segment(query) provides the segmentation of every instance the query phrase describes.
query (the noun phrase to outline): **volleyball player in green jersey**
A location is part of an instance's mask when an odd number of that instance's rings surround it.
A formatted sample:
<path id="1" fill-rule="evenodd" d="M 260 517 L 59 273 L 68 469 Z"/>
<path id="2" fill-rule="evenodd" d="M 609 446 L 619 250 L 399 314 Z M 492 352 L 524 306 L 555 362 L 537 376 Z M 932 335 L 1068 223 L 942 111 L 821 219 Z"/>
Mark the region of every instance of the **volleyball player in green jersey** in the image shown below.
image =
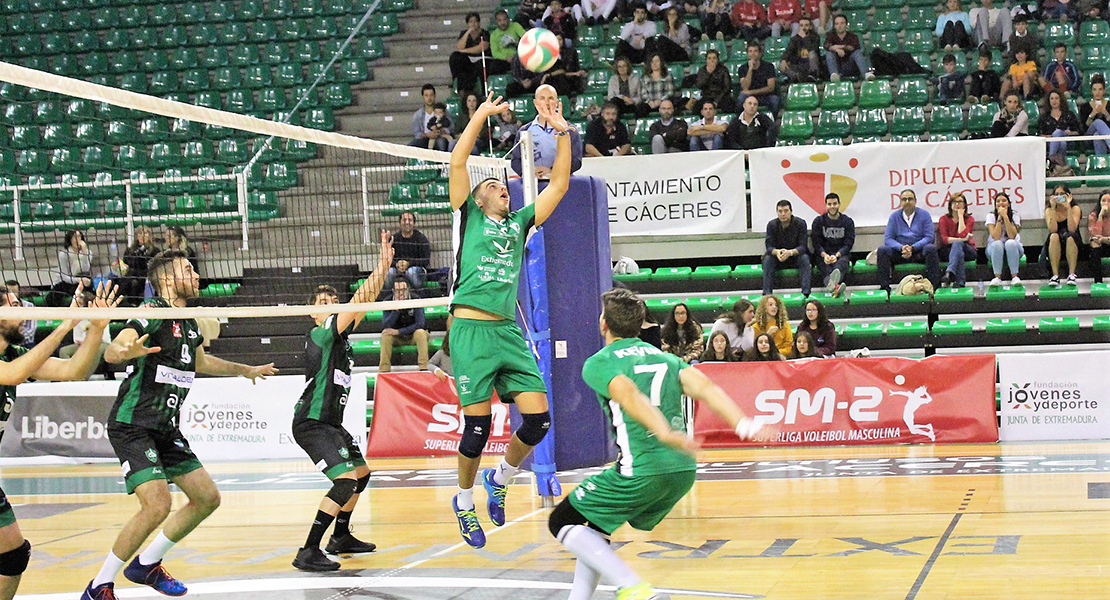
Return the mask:
<path id="1" fill-rule="evenodd" d="M 474 509 L 473 485 L 491 426 L 491 398 L 495 389 L 502 402 L 516 402 L 522 416 L 522 423 L 511 439 L 506 455 L 497 468 L 483 471 L 482 481 L 488 495 L 487 507 L 491 521 L 498 527 L 505 522 L 505 497 L 508 484 L 522 461 L 545 436 L 550 426 L 546 389 L 534 357 L 515 319 L 515 306 L 524 247 L 529 228 L 541 225 L 552 213 L 569 187 L 571 156 L 570 128 L 562 116 L 560 103 L 536 102 L 538 112 L 557 133 L 557 153 L 548 186 L 538 194 L 535 203 L 510 213 L 509 194 L 505 183 L 496 178 L 486 178 L 473 187 L 466 165 L 479 133 L 487 118 L 510 108 L 490 94 L 459 137 L 450 159 L 450 196 L 452 209 L 459 212 L 460 247 L 458 251 L 450 333 L 454 376 L 465 423 L 459 446 L 458 467 L 458 494 L 451 500 L 463 539 L 472 547 L 483 547 L 486 539 Z"/>
<path id="2" fill-rule="evenodd" d="M 366 312 L 342 312 L 312 315 L 316 325 L 306 336 L 305 363 L 306 386 L 296 406 L 292 427 L 294 439 L 333 484 L 320 504 L 305 544 L 297 553 L 293 566 L 304 571 L 334 571 L 340 568 L 340 563 L 330 560 L 319 547 L 324 533 L 334 520 L 336 527 L 326 547 L 328 554 L 373 552 L 377 546 L 357 539 L 350 532 L 349 523 L 360 494 L 369 482 L 370 471 L 356 442 L 343 427 L 342 419 L 351 385 L 351 372 L 354 360 L 348 337 L 364 318 Z M 386 229 L 381 234 L 381 256 L 375 269 L 354 293 L 350 303 L 355 304 L 373 301 L 377 298 L 393 259 L 392 234 Z M 338 294 L 334 287 L 323 285 L 317 287 L 310 301 L 314 306 L 338 305 Z"/>
<path id="3" fill-rule="evenodd" d="M 114 577 L 147 537 L 165 520 L 165 526 L 148 547 L 123 570 L 126 578 L 135 583 L 148 585 L 164 595 L 181 596 L 187 591 L 183 584 L 169 575 L 161 563 L 166 553 L 220 506 L 219 492 L 178 428 L 180 408 L 192 385 L 195 373 L 219 376 L 243 376 L 253 381 L 277 373 L 273 365 L 249 366 L 209 356 L 203 351 L 201 334 L 194 319 L 130 319 L 105 352 L 105 359 L 112 363 L 129 362 L 127 377 L 122 383 L 106 424 L 109 440 L 122 465 L 127 492 L 136 494 L 141 504 L 140 511 L 122 528 L 100 571 L 84 592 L 81 600 L 114 600 Z M 147 307 L 182 307 L 199 293 L 199 278 L 184 252 L 166 251 L 149 260 L 148 277 L 158 295 L 143 304 Z M 167 478 L 172 481 L 187 495 L 188 503 L 170 516 L 172 504 Z"/>
<path id="4" fill-rule="evenodd" d="M 588 600 L 603 575 L 618 586 L 616 600 L 644 600 L 666 598 L 637 576 L 609 547 L 609 536 L 625 523 L 645 532 L 653 529 L 691 488 L 695 480 L 697 443 L 688 437 L 681 396 L 686 395 L 703 402 L 731 425 L 742 439 L 755 438 L 763 428 L 745 416 L 720 387 L 676 356 L 666 353 L 638 339 L 644 316 L 643 305 L 635 294 L 625 289 L 613 289 L 602 295 L 603 311 L 599 325 L 607 345 L 583 363 L 583 379 L 596 393 L 611 423 L 618 450 L 618 460 L 612 467 L 583 481 L 550 515 L 549 526 L 551 533 L 578 558 L 569 600 Z"/>
<path id="5" fill-rule="evenodd" d="M 101 360 L 99 350 L 104 329 L 108 327 L 109 320 L 92 320 L 86 337 L 74 355 L 68 359 L 52 358 L 52 354 L 78 323 L 73 320 L 65 320 L 48 336 L 30 349 L 23 347 L 22 319 L 0 320 L 0 400 L 3 404 L 3 418 L 7 420 L 16 397 L 17 385 L 29 379 L 40 381 L 75 381 L 87 379 Z M 15 594 L 30 557 L 31 544 L 23 537 L 14 512 L 2 489 L 0 489 L 0 600 L 11 600 Z M 114 307 L 120 301 L 115 296 L 114 285 L 110 291 L 101 284 L 97 290 L 94 307 Z M 0 307 L 21 308 L 21 304 L 16 294 L 0 291 Z M 83 295 L 83 287 L 79 285 L 74 301 Z"/>

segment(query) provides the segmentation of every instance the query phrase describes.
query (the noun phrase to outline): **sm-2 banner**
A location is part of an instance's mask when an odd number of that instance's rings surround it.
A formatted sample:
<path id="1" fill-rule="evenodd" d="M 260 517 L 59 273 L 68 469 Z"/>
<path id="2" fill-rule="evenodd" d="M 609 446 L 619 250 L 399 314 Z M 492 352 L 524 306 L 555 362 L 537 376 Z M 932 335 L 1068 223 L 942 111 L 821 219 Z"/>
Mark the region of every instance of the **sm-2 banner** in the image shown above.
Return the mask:
<path id="1" fill-rule="evenodd" d="M 1031 221 L 1043 218 L 1045 179 L 1045 138 L 1026 137 L 950 142 L 900 143 L 864 143 L 847 146 L 804 146 L 761 149 L 749 153 L 753 227 L 758 230 L 776 216 L 776 202 L 785 199 L 792 201 L 794 214 L 810 222 L 817 215 L 825 212 L 825 196 L 833 191 L 841 198 L 841 211 L 851 216 L 857 226 L 885 226 L 890 215 L 899 205 L 899 195 L 903 189 L 912 189 L 918 198 L 917 207 L 930 211 L 935 222 L 945 213 L 949 195 L 959 190 L 965 194 L 970 212 L 981 223 L 993 209 L 993 198 L 999 190 L 1009 194 L 1015 212 L 1024 220 Z"/>
<path id="2" fill-rule="evenodd" d="M 946 442 L 950 443 L 997 442 L 998 430 L 995 415 L 995 358 L 988 355 L 950 357 L 936 356 L 920 360 L 900 358 L 816 359 L 805 361 L 744 363 L 706 363 L 696 366 L 726 391 L 744 413 L 778 429 L 777 435 L 768 443 L 740 442 L 731 429 L 712 412 L 700 406 L 695 411 L 695 435 L 705 436 L 706 447 L 733 447 L 745 445 L 795 446 L 804 445 L 848 445 Z"/>
<path id="3" fill-rule="evenodd" d="M 737 151 L 709 151 L 705 152 L 590 158 L 584 160 L 582 169 L 575 174 L 599 177 L 605 181 L 609 196 L 608 211 L 611 236 L 656 236 L 746 232 L 744 153 Z"/>
<path id="4" fill-rule="evenodd" d="M 463 426 L 463 416 L 452 380 L 440 381 L 429 372 L 379 374 L 376 380 L 374 410 L 369 437 L 368 457 L 399 457 L 444 456 L 457 454 Z M 498 400 L 495 395 L 491 406 L 492 418 L 491 434 L 484 451 L 491 454 L 505 454 L 511 437 L 509 407 Z"/>

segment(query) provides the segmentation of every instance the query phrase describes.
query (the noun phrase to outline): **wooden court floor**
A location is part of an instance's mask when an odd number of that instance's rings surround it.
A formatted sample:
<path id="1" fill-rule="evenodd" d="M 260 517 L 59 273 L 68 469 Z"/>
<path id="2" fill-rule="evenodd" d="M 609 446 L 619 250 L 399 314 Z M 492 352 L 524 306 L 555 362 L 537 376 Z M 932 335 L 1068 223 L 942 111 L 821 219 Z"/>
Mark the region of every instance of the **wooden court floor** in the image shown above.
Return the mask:
<path id="1" fill-rule="evenodd" d="M 1076 443 L 704 451 L 696 488 L 654 532 L 620 529 L 614 537 L 620 555 L 657 588 L 669 589 L 673 598 L 866 599 L 981 599 L 1110 598 L 1110 443 Z M 574 563 L 546 530 L 547 511 L 522 476 L 509 493 L 509 523 L 496 531 L 487 525 L 488 545 L 480 551 L 463 547 L 449 505 L 454 489 L 453 459 L 370 461 L 376 477 L 356 510 L 356 534 L 379 545 L 377 553 L 342 559 L 344 570 L 328 575 L 302 574 L 289 565 L 327 484 L 308 462 L 209 463 L 224 497 L 219 511 L 166 557 L 166 568 L 191 586 L 190 596 L 326 600 L 344 597 L 403 599 L 445 598 L 532 599 L 565 598 Z M 0 474 L 34 554 L 20 591 L 28 599 L 76 598 L 99 567 L 120 526 L 136 510 L 137 502 L 123 493 L 115 465 L 4 468 Z M 120 597 L 154 597 L 153 591 L 119 582 Z M 566 494 L 583 473 L 560 474 Z M 594 597 L 613 598 L 608 587 Z"/>

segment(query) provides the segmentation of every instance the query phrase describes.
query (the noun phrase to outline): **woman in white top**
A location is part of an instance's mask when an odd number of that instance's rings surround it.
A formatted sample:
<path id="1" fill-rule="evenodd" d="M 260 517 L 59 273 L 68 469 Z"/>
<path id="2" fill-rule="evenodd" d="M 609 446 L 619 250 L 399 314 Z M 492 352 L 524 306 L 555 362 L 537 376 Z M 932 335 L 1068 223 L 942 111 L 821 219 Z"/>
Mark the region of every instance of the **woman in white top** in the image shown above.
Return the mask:
<path id="1" fill-rule="evenodd" d="M 1020 216 L 1013 212 L 1009 196 L 1004 192 L 999 192 L 994 199 L 994 210 L 987 216 L 986 223 L 988 231 L 988 243 L 986 251 L 994 276 L 990 283 L 994 287 L 1002 284 L 1003 262 L 1004 254 L 1012 277 L 1011 285 L 1019 285 L 1021 281 L 1018 276 L 1020 258 L 1023 251 L 1019 234 L 1021 227 Z"/>
<path id="2" fill-rule="evenodd" d="M 74 293 L 83 277 L 87 286 L 91 287 L 92 282 L 90 276 L 92 255 L 84 239 L 82 232 L 75 230 L 68 230 L 65 235 L 64 247 L 58 251 L 57 279 L 52 287 L 47 299 L 47 305 L 60 307 L 69 306 Z"/>
<path id="3" fill-rule="evenodd" d="M 741 353 L 751 349 L 754 345 L 754 332 L 750 324 L 754 320 L 755 308 L 751 302 L 745 299 L 740 299 L 734 303 L 732 310 L 719 316 L 712 326 L 711 333 L 722 332 L 726 334 L 730 342 L 731 347 Z"/>

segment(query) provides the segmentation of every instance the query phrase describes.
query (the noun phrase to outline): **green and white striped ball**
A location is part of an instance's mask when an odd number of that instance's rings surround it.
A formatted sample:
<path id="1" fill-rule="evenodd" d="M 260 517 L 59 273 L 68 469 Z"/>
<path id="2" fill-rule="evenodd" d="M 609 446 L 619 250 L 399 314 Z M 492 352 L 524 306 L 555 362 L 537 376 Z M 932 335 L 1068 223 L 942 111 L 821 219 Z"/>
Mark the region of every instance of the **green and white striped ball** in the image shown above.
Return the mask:
<path id="1" fill-rule="evenodd" d="M 557 38 L 551 31 L 543 28 L 533 28 L 526 32 L 518 43 L 517 48 L 518 55 L 525 68 L 536 73 L 541 73 L 550 69 L 558 59 L 559 53 L 559 46 Z"/>

